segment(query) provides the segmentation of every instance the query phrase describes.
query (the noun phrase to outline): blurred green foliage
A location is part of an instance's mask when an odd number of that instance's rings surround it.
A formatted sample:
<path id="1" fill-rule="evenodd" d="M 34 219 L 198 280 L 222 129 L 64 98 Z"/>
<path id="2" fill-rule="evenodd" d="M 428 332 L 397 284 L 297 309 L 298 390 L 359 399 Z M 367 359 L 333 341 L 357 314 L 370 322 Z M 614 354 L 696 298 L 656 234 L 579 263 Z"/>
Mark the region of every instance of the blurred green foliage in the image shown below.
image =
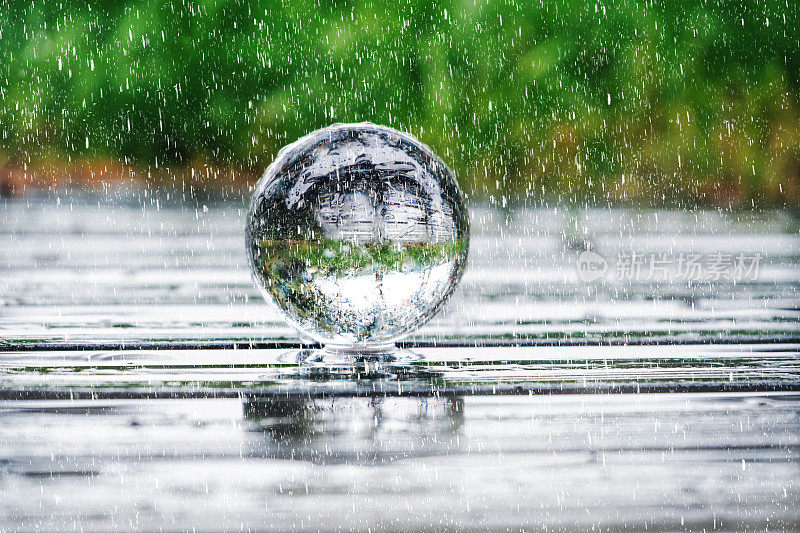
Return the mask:
<path id="1" fill-rule="evenodd" d="M 414 133 L 445 159 L 468 192 L 498 203 L 523 197 L 602 200 L 626 198 L 658 204 L 674 201 L 799 204 L 800 180 L 800 10 L 793 0 L 614 0 L 606 3 L 589 0 L 336 2 L 318 0 L 182 1 L 6 0 L 0 4 L 0 167 L 26 167 L 55 157 L 110 159 L 149 169 L 205 164 L 262 172 L 282 145 L 331 122 L 374 121 Z"/>

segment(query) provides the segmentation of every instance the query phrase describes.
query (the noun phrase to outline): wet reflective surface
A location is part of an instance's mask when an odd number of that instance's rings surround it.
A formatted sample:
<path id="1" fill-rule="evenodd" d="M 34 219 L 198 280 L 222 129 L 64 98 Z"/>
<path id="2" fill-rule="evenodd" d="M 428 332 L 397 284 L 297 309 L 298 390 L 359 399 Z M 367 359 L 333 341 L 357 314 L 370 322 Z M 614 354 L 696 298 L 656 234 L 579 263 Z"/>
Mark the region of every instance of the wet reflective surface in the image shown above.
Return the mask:
<path id="1" fill-rule="evenodd" d="M 255 277 L 268 298 L 302 331 L 332 348 L 389 350 L 392 342 L 423 324 L 438 310 L 457 285 L 466 266 L 469 238 L 469 221 L 455 178 L 443 162 L 415 138 L 386 127 L 366 123 L 336 125 L 317 131 L 284 148 L 257 185 L 247 220 L 247 248 Z"/>
<path id="2" fill-rule="evenodd" d="M 350 398 L 257 398 L 196 400 L 76 400 L 72 402 L 0 401 L 0 524 L 3 529 L 114 530 L 190 529 L 213 523 L 215 529 L 297 530 L 308 531 L 429 530 L 492 531 L 543 529 L 565 531 L 592 529 L 673 531 L 796 530 L 800 524 L 800 400 L 796 393 L 695 394 Z"/>
<path id="3" fill-rule="evenodd" d="M 0 399 L 150 398 L 238 397 L 244 393 L 262 396 L 379 396 L 477 394 L 499 395 L 616 392 L 651 392 L 770 391 L 800 390 L 800 344 L 775 344 L 736 343 L 730 344 L 647 346 L 571 346 L 414 348 L 407 357 L 396 362 L 320 364 L 300 364 L 296 349 L 163 349 L 16 351 L 0 352 Z"/>
<path id="4" fill-rule="evenodd" d="M 639 530 L 658 531 L 800 530 L 800 325 L 799 221 L 787 212 L 743 213 L 605 210 L 561 211 L 548 208 L 472 209 L 470 268 L 446 309 L 401 345 L 412 356 L 382 368 L 346 364 L 302 368 L 297 356 L 304 348 L 291 328 L 267 305 L 250 280 L 240 232 L 246 204 L 171 205 L 164 198 L 111 205 L 64 197 L 59 206 L 46 199 L 2 203 L 0 220 L 0 530 L 134 531 L 202 529 L 332 531 Z M 698 254 L 705 270 L 730 255 L 729 270 L 708 271 L 709 279 L 688 279 L 679 254 Z M 578 260 L 590 248 L 608 263 L 604 277 L 584 282 Z M 735 280 L 736 257 L 757 258 L 759 270 Z M 659 279 L 650 275 L 651 259 L 674 259 Z M 644 263 L 621 261 L 632 251 L 647 257 Z"/>
<path id="5" fill-rule="evenodd" d="M 800 221 L 789 212 L 740 213 L 589 209 L 572 212 L 559 208 L 525 207 L 503 210 L 474 204 L 470 209 L 471 229 L 469 268 L 449 302 L 436 317 L 409 337 L 409 342 L 474 343 L 594 343 L 723 341 L 733 339 L 791 339 L 800 337 Z M 248 206 L 245 202 L 178 204 L 173 199 L 150 197 L 113 202 L 64 195 L 57 206 L 55 198 L 3 201 L 0 208 L 0 344 L 35 346 L 138 346 L 149 344 L 221 346 L 267 342 L 298 343 L 297 333 L 267 304 L 253 283 L 243 245 L 242 226 Z M 618 279 L 616 265 L 610 264 L 606 279 L 585 284 L 575 270 L 581 252 L 589 245 L 611 263 L 624 253 L 673 254 L 676 268 L 680 254 L 762 254 L 758 278 L 734 281 L 724 278 L 698 281 L 679 279 Z"/>

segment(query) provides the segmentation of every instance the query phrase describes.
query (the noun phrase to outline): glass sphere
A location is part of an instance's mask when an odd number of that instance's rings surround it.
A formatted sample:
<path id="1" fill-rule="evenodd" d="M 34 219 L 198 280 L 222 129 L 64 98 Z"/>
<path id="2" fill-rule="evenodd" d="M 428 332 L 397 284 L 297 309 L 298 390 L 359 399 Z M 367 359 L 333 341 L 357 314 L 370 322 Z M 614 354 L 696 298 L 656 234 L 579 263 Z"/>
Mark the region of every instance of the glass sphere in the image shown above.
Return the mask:
<path id="1" fill-rule="evenodd" d="M 291 324 L 332 351 L 391 351 L 394 342 L 421 326 L 437 312 L 458 284 L 466 266 L 469 240 L 469 218 L 453 173 L 429 148 L 414 137 L 390 128 L 367 123 L 334 125 L 316 131 L 283 148 L 256 186 L 246 224 L 246 246 L 256 281 L 268 300 L 273 301 Z"/>

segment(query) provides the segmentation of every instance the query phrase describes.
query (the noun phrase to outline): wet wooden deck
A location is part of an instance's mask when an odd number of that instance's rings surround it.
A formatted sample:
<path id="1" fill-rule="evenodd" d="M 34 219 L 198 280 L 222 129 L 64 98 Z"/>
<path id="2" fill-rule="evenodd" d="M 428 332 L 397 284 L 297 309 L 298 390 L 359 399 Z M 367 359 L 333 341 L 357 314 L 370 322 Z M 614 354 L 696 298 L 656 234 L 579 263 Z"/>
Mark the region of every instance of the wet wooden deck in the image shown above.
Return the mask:
<path id="1" fill-rule="evenodd" d="M 242 245 L 240 204 L 172 205 L 164 199 L 131 199 L 114 203 L 65 196 L 60 199 L 20 200 L 0 204 L 0 507 L 0 531 L 133 530 L 480 531 L 537 530 L 770 531 L 800 528 L 800 222 L 786 213 L 563 211 L 544 208 L 509 211 L 472 208 L 474 234 L 468 274 L 446 312 L 404 343 L 411 355 L 376 378 L 347 371 L 307 373 L 297 366 L 298 338 L 263 301 L 249 279 Z M 576 256 L 588 247 L 610 258 L 629 252 L 763 255 L 758 277 L 744 281 L 616 279 L 584 284 L 575 273 Z"/>

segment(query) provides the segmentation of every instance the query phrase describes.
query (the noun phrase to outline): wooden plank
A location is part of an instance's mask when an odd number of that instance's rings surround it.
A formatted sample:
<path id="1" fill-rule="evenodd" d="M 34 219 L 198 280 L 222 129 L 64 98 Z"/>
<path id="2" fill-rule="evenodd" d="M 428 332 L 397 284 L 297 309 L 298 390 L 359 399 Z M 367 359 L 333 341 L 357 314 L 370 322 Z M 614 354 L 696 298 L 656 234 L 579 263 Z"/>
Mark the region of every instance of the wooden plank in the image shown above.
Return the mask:
<path id="1" fill-rule="evenodd" d="M 71 531 L 229 529 L 322 531 L 539 530 L 797 530 L 800 518 L 800 395 L 783 393 L 719 394 L 587 395 L 544 397 L 377 398 L 58 401 L 54 402 L 0 401 L 0 530 L 48 530 Z"/>

